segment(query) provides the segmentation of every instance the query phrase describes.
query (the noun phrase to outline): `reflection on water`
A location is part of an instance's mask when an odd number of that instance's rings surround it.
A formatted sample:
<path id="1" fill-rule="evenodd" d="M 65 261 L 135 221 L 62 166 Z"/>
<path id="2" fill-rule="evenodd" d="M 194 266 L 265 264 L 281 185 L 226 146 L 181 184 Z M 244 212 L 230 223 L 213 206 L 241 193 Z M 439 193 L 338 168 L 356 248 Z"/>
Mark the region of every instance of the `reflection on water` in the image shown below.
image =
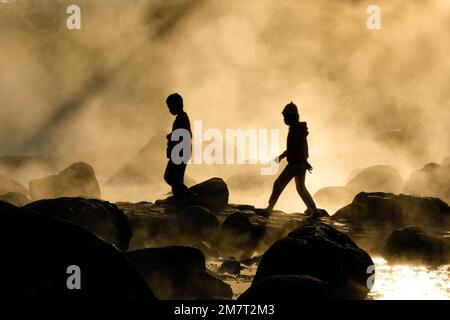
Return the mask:
<path id="1" fill-rule="evenodd" d="M 376 266 L 376 278 L 374 286 L 369 294 L 369 299 L 378 299 L 407 300 L 412 299 L 416 300 L 437 299 L 450 299 L 450 266 L 447 265 L 436 268 L 421 266 L 399 265 L 390 265 L 382 258 L 373 258 Z"/>
<path id="2" fill-rule="evenodd" d="M 423 266 L 397 265 L 389 265 L 384 258 L 372 258 L 376 266 L 376 278 L 374 286 L 369 294 L 368 299 L 415 300 L 438 299 L 450 299 L 450 266 L 448 265 L 435 268 Z M 250 266 L 244 266 L 241 275 L 237 276 L 231 275 L 221 275 L 220 277 L 227 283 L 231 285 L 233 292 L 233 298 L 235 299 L 249 287 L 253 277 L 256 272 L 257 264 Z M 213 271 L 217 270 L 221 263 L 220 261 L 210 261 L 207 267 Z"/>

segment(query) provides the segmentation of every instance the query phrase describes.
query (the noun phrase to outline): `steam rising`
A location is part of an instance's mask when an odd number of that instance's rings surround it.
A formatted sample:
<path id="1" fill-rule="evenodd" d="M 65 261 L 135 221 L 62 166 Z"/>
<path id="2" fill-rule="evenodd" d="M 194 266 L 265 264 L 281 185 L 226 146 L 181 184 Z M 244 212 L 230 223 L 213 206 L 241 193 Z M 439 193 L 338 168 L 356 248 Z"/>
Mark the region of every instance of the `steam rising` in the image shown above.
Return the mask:
<path id="1" fill-rule="evenodd" d="M 282 128 L 282 135 L 287 133 L 280 114 L 284 105 L 292 100 L 299 105 L 302 120 L 308 122 L 311 162 L 316 170 L 307 182 L 314 190 L 322 186 L 343 184 L 348 173 L 354 168 L 381 163 L 393 165 L 406 177 L 411 170 L 432 161 L 439 162 L 450 153 L 449 115 L 450 51 L 450 7 L 446 1 L 378 1 L 382 11 L 382 29 L 374 32 L 366 28 L 368 1 L 280 1 L 258 0 L 234 1 L 190 0 L 162 1 L 143 0 L 75 1 L 81 7 L 82 30 L 70 31 L 65 28 L 66 8 L 74 1 L 19 0 L 10 4 L 0 4 L 0 131 L 2 155 L 63 155 L 72 161 L 89 159 L 104 182 L 158 132 L 170 130 L 171 118 L 164 104 L 166 96 L 175 91 L 182 93 L 191 120 L 202 120 L 205 127 L 225 128 Z M 193 179 L 199 180 L 211 175 L 211 169 L 191 167 Z M 162 163 L 166 159 L 153 159 Z"/>

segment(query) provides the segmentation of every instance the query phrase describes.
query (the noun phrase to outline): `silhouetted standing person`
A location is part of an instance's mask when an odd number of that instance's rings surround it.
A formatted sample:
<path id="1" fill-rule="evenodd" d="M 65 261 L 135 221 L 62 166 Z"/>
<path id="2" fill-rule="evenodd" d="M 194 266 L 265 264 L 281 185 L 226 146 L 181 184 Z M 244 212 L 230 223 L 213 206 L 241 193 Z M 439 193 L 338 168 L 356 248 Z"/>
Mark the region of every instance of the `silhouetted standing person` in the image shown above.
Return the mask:
<path id="1" fill-rule="evenodd" d="M 296 188 L 301 198 L 308 208 L 307 212 L 311 215 L 318 215 L 318 210 L 312 197 L 305 186 L 305 176 L 307 170 L 311 172 L 312 168 L 308 161 L 308 145 L 307 141 L 308 131 L 306 122 L 300 122 L 297 106 L 291 102 L 286 106 L 282 112 L 285 124 L 289 126 L 289 131 L 287 139 L 287 148 L 275 161 L 279 162 L 286 157 L 288 164 L 275 181 L 273 186 L 273 190 L 269 200 L 269 204 L 267 208 L 263 210 L 263 215 L 269 216 L 271 213 L 280 195 L 288 183 L 295 177 Z"/>
<path id="2" fill-rule="evenodd" d="M 172 187 L 172 191 L 177 207 L 182 208 L 187 204 L 187 188 L 184 184 L 184 176 L 187 164 L 188 161 L 191 155 L 192 142 L 191 141 L 192 134 L 189 117 L 183 109 L 183 99 L 177 92 L 168 96 L 166 103 L 170 113 L 176 117 L 172 126 L 172 132 L 167 135 L 167 155 L 168 161 L 164 176 L 164 180 Z M 188 147 L 184 149 L 178 154 L 174 155 L 172 151 L 177 144 L 184 143 L 188 145 Z M 189 134 L 183 137 L 179 142 L 177 137 L 174 140 L 174 135 L 178 129 L 180 133 L 180 129 Z M 183 152 L 189 152 L 185 154 L 182 163 L 173 157 L 183 156 Z M 182 140 L 183 139 L 187 139 L 187 141 Z"/>

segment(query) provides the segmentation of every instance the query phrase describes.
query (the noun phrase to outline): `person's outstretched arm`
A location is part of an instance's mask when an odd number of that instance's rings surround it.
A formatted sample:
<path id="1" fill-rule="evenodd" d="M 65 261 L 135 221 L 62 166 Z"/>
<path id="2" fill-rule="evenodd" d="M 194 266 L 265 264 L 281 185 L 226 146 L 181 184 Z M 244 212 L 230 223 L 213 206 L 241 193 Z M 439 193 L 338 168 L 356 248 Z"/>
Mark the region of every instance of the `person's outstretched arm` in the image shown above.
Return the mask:
<path id="1" fill-rule="evenodd" d="M 282 160 L 287 157 L 287 150 L 286 149 L 285 151 L 273 160 L 276 160 L 274 161 L 278 163 Z"/>

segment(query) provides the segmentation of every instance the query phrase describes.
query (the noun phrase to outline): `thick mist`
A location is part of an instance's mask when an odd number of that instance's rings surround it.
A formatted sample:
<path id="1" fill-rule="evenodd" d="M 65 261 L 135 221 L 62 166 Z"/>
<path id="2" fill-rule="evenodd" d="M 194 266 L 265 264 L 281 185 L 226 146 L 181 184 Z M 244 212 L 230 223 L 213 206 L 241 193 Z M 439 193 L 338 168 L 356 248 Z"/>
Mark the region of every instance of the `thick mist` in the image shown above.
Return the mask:
<path id="1" fill-rule="evenodd" d="M 172 92 L 182 93 L 191 121 L 202 120 L 204 128 L 280 129 L 282 147 L 287 133 L 281 117 L 281 109 L 292 100 L 299 106 L 301 119 L 308 122 L 311 162 L 314 167 L 313 175 L 308 175 L 307 184 L 314 191 L 321 187 L 344 184 L 350 172 L 361 167 L 377 164 L 389 164 L 397 168 L 406 180 L 411 171 L 431 162 L 439 162 L 450 153 L 449 115 L 450 51 L 450 5 L 446 0 L 420 1 L 376 1 L 382 11 L 382 30 L 368 30 L 366 25 L 368 1 L 285 1 L 253 0 L 239 1 L 187 0 L 165 1 L 141 0 L 119 1 L 84 0 L 72 1 L 18 0 L 11 4 L 0 3 L 0 155 L 41 155 L 62 157 L 61 167 L 73 161 L 87 161 L 93 165 L 102 184 L 141 150 L 156 133 L 169 131 L 173 120 L 165 105 L 165 97 Z M 249 168 L 196 165 L 188 168 L 188 174 L 197 181 L 213 176 L 228 177 Z M 77 3 L 81 8 L 82 30 L 66 30 L 66 7 Z M 255 194 L 231 194 L 231 200 L 262 205 L 270 194 L 270 187 Z M 280 200 L 282 210 L 300 210 L 299 200 L 292 185 Z M 6 172 L 24 183 L 56 167 L 47 169 Z M 145 199 L 152 201 L 164 192 L 159 192 Z M 156 157 L 152 161 L 162 164 L 166 159 Z M 154 177 L 162 177 L 163 172 L 154 172 Z"/>

